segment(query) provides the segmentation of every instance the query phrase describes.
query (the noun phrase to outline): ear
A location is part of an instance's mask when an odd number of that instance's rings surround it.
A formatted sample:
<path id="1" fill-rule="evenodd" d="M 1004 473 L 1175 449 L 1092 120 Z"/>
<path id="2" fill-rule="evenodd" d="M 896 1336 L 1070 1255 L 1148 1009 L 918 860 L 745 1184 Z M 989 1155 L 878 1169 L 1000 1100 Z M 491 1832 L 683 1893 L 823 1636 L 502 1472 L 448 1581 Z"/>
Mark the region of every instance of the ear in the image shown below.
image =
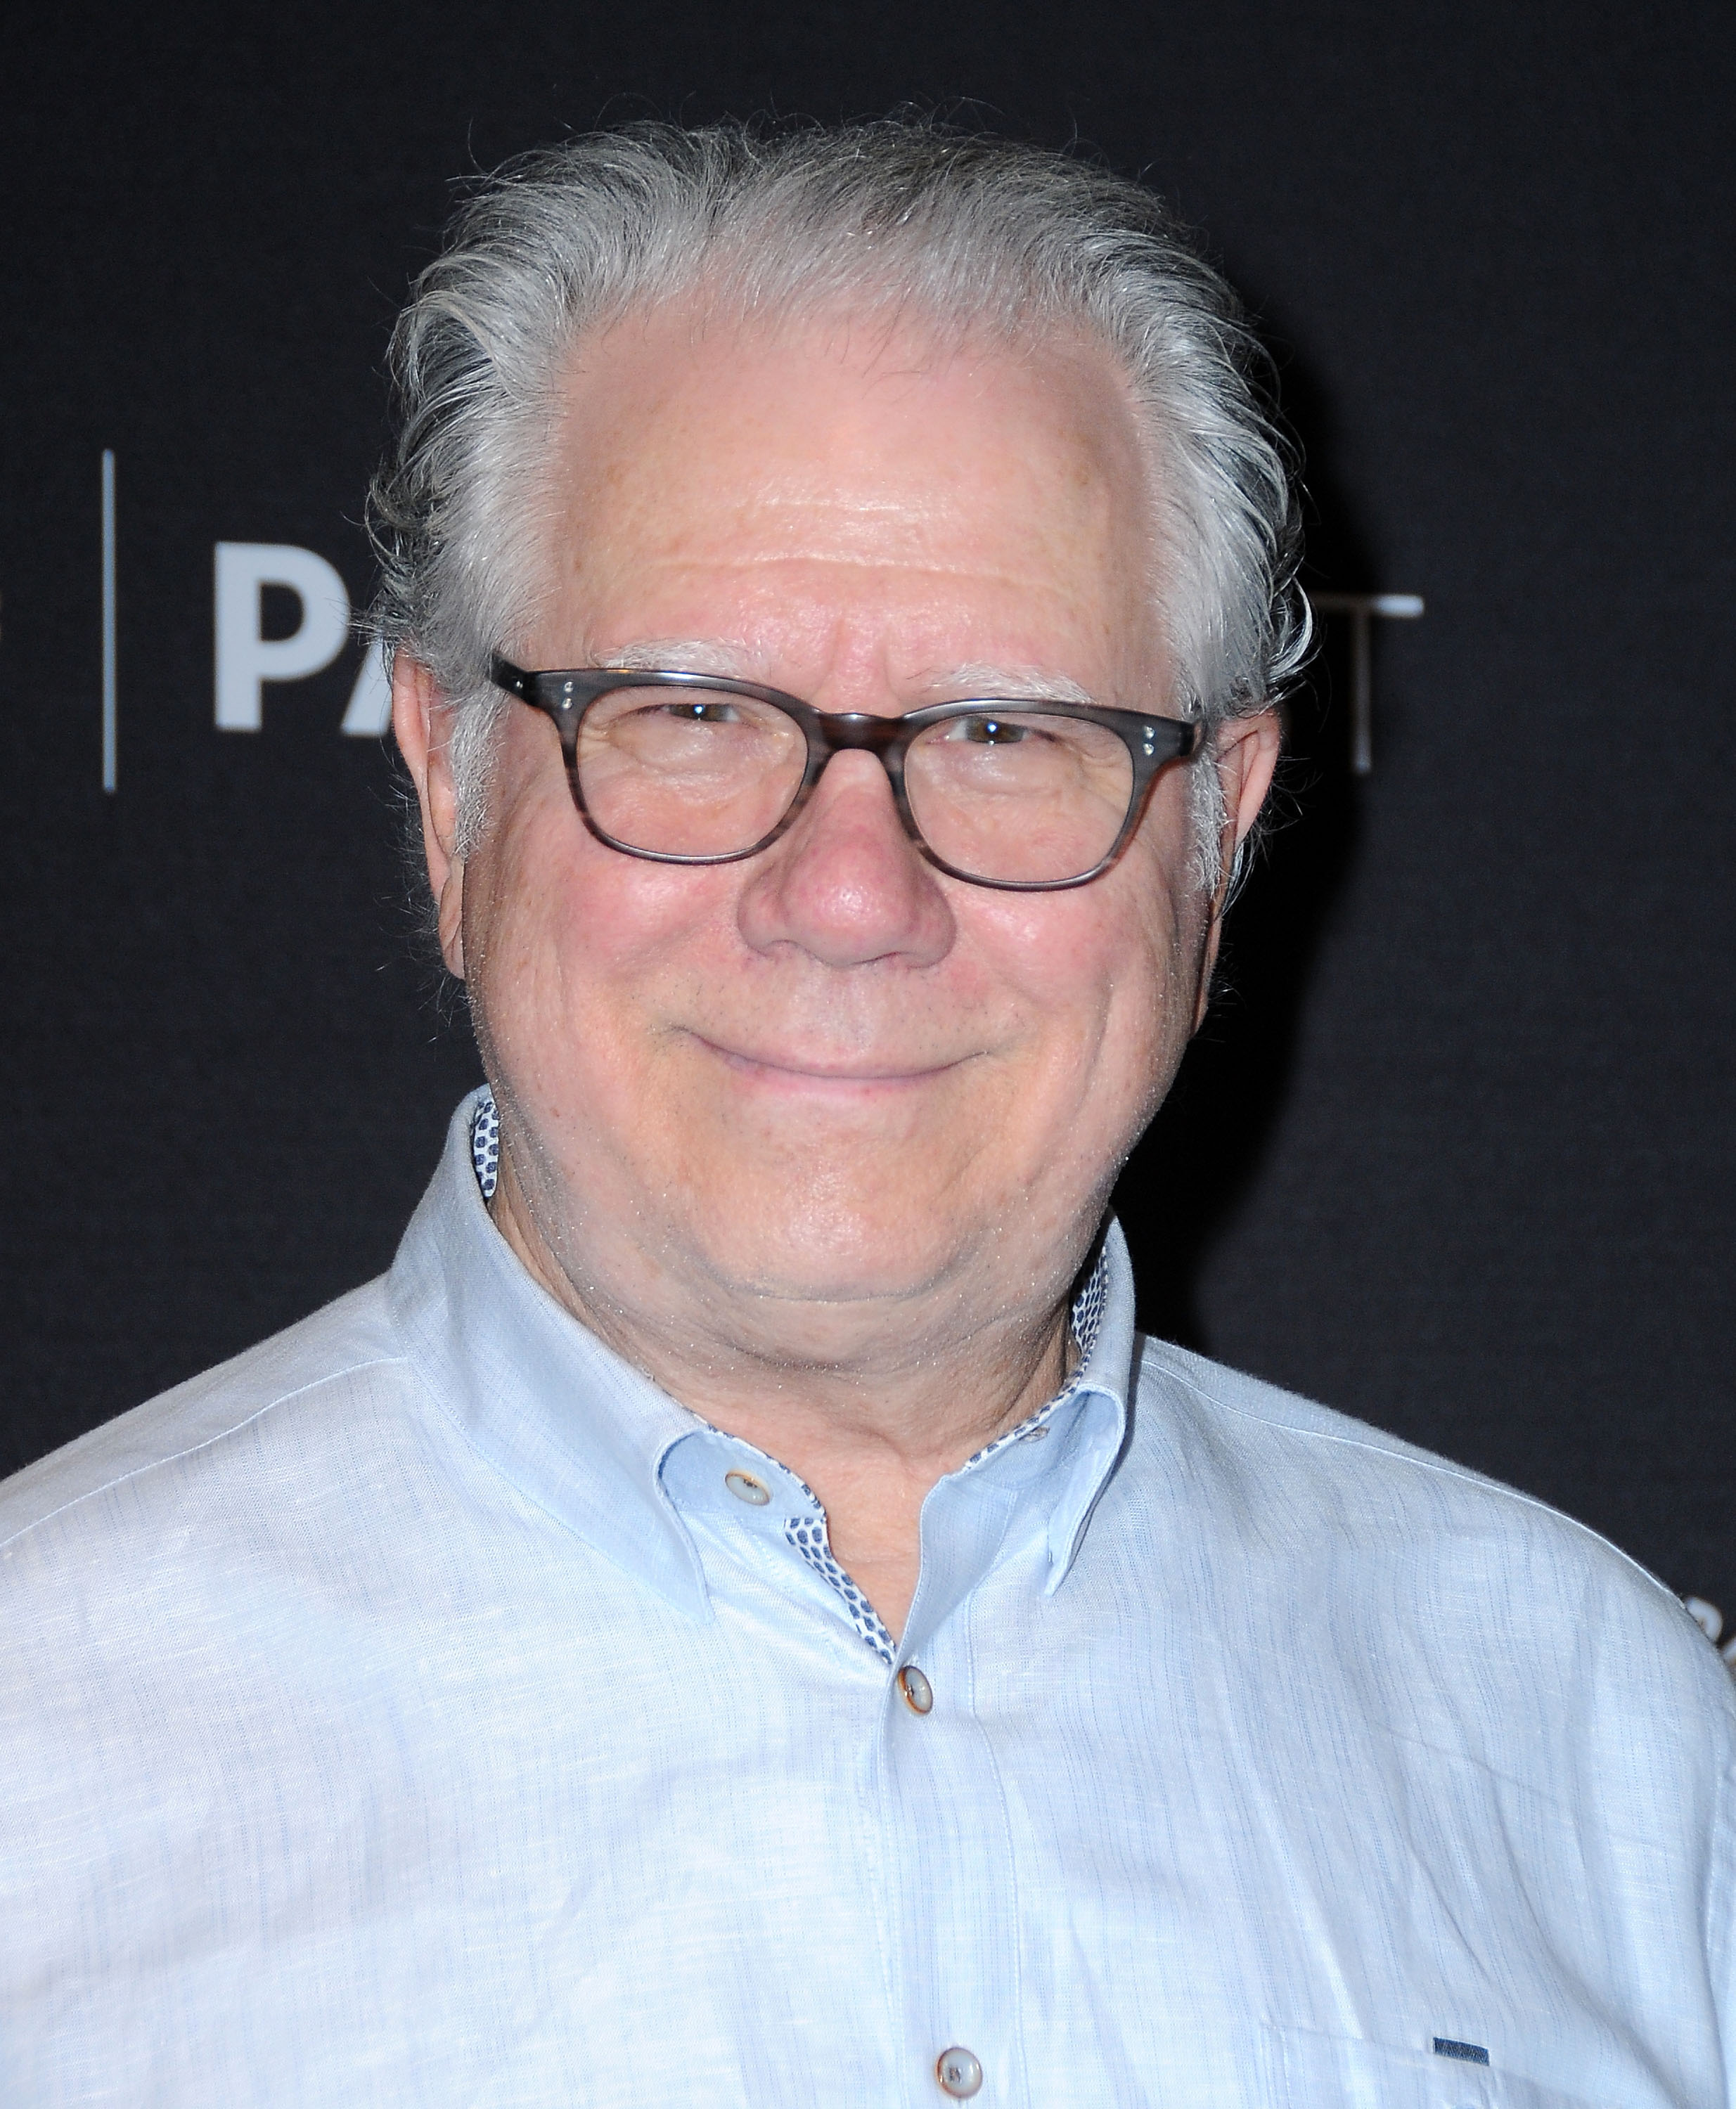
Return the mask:
<path id="1" fill-rule="evenodd" d="M 1211 905 L 1204 962 L 1196 1003 L 1195 1030 L 1203 1020 L 1209 1001 L 1211 975 L 1215 962 L 1236 851 L 1253 826 L 1269 792 L 1282 747 L 1282 729 L 1276 711 L 1268 707 L 1256 713 L 1228 719 L 1218 729 L 1212 760 L 1218 772 L 1226 816 L 1220 844 L 1219 865 L 1223 874 Z"/>
<path id="2" fill-rule="evenodd" d="M 449 747 L 451 711 L 427 667 L 401 650 L 395 654 L 392 680 L 392 720 L 395 736 L 417 791 L 430 886 L 438 907 L 438 931 L 442 955 L 450 972 L 461 980 L 464 975 L 463 927 L 463 859 L 457 854 L 458 798 L 450 765 Z"/>
<path id="3" fill-rule="evenodd" d="M 1232 718 L 1219 727 L 1215 746 L 1216 765 L 1223 788 L 1226 819 L 1222 860 L 1227 870 L 1236 849 L 1255 823 L 1269 792 L 1282 745 L 1282 729 L 1276 711 L 1269 707 L 1247 716 Z"/>

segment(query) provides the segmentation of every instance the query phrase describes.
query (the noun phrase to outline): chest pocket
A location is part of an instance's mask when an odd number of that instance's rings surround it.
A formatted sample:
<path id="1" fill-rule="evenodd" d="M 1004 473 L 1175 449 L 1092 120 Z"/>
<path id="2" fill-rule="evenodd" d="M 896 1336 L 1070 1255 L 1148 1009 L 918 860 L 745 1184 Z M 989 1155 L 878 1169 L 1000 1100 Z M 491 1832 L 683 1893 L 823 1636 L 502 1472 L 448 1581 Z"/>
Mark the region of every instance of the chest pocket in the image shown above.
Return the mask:
<path id="1" fill-rule="evenodd" d="M 1309 2031 L 1274 2030 L 1285 2109 L 1628 2109 L 1628 2099 L 1593 2102 L 1469 2060 Z M 1631 2098 L 1634 2109 L 1651 2109 L 1657 2098 L 1649 2093 Z"/>

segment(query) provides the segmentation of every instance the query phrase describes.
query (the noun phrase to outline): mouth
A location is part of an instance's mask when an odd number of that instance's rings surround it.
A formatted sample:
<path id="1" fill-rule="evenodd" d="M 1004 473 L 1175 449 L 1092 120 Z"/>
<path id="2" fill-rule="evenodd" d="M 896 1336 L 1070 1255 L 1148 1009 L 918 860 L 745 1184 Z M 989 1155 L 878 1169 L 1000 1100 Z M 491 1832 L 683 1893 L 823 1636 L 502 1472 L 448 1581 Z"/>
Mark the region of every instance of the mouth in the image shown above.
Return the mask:
<path id="1" fill-rule="evenodd" d="M 909 1092 L 931 1084 L 956 1069 L 970 1057 L 922 1063 L 831 1057 L 783 1050 L 747 1050 L 730 1047 L 694 1032 L 694 1041 L 730 1072 L 748 1083 L 767 1088 L 835 1096 Z"/>

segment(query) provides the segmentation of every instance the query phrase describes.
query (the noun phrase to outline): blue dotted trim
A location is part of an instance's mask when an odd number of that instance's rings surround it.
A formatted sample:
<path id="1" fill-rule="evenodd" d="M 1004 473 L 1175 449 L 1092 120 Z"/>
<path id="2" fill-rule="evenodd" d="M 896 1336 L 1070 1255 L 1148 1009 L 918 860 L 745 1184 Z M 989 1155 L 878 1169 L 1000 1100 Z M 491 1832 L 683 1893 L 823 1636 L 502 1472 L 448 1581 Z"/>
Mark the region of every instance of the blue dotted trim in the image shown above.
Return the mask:
<path id="1" fill-rule="evenodd" d="M 842 1600 L 857 1635 L 889 1666 L 895 1661 L 897 1651 L 888 1630 L 863 1592 L 836 1560 L 830 1547 L 825 1515 L 816 1502 L 815 1513 L 808 1517 L 790 1517 L 784 1522 L 784 1534 L 787 1542 L 822 1578 L 827 1582 Z"/>
<path id="2" fill-rule="evenodd" d="M 1074 1303 L 1071 1316 L 1072 1333 L 1078 1355 L 1078 1368 L 1082 1369 L 1095 1344 L 1108 1300 L 1108 1255 L 1101 1253 L 1096 1267 Z M 973 1454 L 963 1469 L 972 1469 L 1012 1443 L 1028 1438 L 1035 1429 L 1046 1424 L 1056 1408 L 1076 1390 L 1078 1379 L 1077 1369 L 1074 1375 L 1053 1398 L 1015 1427 Z"/>
<path id="3" fill-rule="evenodd" d="M 1082 1365 L 1089 1357 L 1095 1344 L 1109 1299 L 1109 1262 L 1106 1251 L 1101 1253 L 1096 1267 L 1074 1303 L 1071 1316 L 1072 1330 Z"/>
<path id="4" fill-rule="evenodd" d="M 484 1092 L 473 1111 L 470 1136 L 472 1163 L 484 1202 L 492 1200 L 499 1180 L 499 1113 L 491 1092 Z"/>

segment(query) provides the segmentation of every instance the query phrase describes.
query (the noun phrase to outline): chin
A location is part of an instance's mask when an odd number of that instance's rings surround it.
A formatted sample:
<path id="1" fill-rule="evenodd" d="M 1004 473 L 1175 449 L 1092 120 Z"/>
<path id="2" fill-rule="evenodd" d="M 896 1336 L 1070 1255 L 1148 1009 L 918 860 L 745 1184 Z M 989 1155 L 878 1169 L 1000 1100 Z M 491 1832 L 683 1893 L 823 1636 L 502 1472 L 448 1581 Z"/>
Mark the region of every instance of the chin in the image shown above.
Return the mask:
<path id="1" fill-rule="evenodd" d="M 808 1197 L 792 1208 L 789 1188 L 784 1187 L 773 1200 L 756 1208 L 743 1199 L 716 1214 L 693 1240 L 704 1252 L 715 1280 L 750 1295 L 801 1303 L 867 1304 L 917 1296 L 938 1285 L 967 1258 L 972 1233 L 953 1207 L 886 1209 L 869 1204 L 852 1206 L 839 1197 Z"/>

